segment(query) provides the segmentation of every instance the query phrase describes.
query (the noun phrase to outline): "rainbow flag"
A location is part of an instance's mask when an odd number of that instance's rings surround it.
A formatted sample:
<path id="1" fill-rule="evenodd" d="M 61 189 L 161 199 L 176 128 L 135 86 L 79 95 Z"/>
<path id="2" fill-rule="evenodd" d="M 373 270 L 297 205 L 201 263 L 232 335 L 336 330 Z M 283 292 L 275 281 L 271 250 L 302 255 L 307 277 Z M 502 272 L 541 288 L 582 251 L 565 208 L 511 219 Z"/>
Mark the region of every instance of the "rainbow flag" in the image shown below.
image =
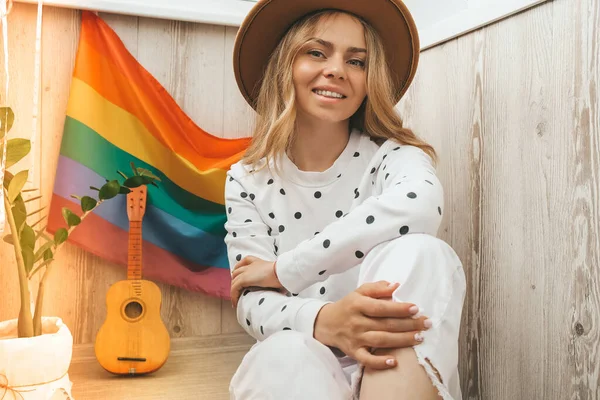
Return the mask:
<path id="1" fill-rule="evenodd" d="M 113 30 L 94 13 L 83 11 L 82 28 L 73 76 L 49 217 L 48 231 L 53 234 L 59 227 L 67 227 L 60 212 L 65 205 L 81 215 L 80 205 L 71 195 L 98 197 L 89 186 L 101 187 L 107 179 L 122 179 L 117 171 L 131 175 L 130 163 L 149 170 L 161 179 L 157 188 L 149 185 L 146 211 L 143 220 L 143 273 L 145 278 L 223 298 L 229 298 L 230 276 L 224 241 L 226 217 L 224 203 L 224 188 L 227 171 L 231 164 L 238 161 L 249 144 L 249 139 L 224 139 L 213 136 L 200 128 L 186 115 L 162 86 L 131 55 Z M 125 208 L 126 196 L 121 195 L 102 204 L 79 225 L 68 238 L 70 242 L 102 258 L 118 264 L 127 265 L 127 255 L 129 222 Z"/>

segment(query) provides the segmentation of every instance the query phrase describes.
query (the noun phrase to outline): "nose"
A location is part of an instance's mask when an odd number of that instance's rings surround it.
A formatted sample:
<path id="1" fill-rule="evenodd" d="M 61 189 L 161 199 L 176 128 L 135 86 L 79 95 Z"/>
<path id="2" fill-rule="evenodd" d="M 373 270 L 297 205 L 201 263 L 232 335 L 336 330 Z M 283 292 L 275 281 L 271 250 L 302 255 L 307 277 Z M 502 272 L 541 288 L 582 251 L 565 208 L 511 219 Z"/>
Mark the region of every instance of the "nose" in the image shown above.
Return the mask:
<path id="1" fill-rule="evenodd" d="M 323 71 L 324 76 L 328 78 L 339 79 L 345 79 L 346 77 L 345 64 L 344 66 L 343 60 L 339 60 L 335 57 L 331 57 L 328 61 Z"/>

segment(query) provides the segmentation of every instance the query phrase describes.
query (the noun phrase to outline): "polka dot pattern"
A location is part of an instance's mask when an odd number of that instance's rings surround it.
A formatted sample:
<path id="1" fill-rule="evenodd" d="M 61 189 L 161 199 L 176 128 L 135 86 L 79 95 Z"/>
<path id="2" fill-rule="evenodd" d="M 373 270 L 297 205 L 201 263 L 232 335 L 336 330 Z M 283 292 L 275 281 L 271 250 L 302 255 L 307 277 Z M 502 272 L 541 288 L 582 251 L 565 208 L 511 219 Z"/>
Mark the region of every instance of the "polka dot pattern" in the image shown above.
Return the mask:
<path id="1" fill-rule="evenodd" d="M 410 216 L 411 207 L 431 207 L 430 214 L 437 222 L 442 214 L 441 206 L 432 205 L 429 197 L 438 182 L 433 178 L 423 179 L 425 169 L 415 176 L 408 168 L 406 174 L 398 181 L 398 157 L 406 157 L 406 147 L 396 146 L 392 151 L 403 150 L 395 156 L 387 147 L 388 154 L 378 155 L 378 159 L 371 160 L 371 168 L 366 169 L 360 177 L 350 167 L 344 170 L 345 180 L 327 183 L 345 188 L 337 191 L 335 186 L 322 186 L 318 183 L 290 192 L 286 193 L 281 180 L 270 192 L 261 192 L 259 188 L 252 186 L 243 187 L 239 186 L 229 194 L 246 201 L 239 208 L 258 207 L 273 207 L 272 204 L 285 203 L 287 208 L 260 209 L 260 215 L 238 213 L 244 216 L 239 221 L 246 217 L 245 223 L 259 222 L 243 227 L 238 221 L 238 227 L 230 233 L 233 238 L 241 238 L 231 243 L 238 243 L 242 238 L 257 237 L 256 242 L 265 238 L 264 231 L 256 232 L 256 228 L 264 221 L 263 229 L 267 229 L 267 233 L 270 237 L 274 228 L 287 242 L 287 235 L 296 235 L 299 231 L 308 238 L 313 231 L 315 236 L 321 234 L 313 228 L 324 228 L 328 223 L 310 228 L 313 218 L 325 215 L 329 222 L 336 222 L 330 229 L 325 229 L 324 239 L 310 240 L 305 242 L 316 252 L 322 252 L 322 262 L 316 262 L 309 267 L 315 282 L 320 281 L 324 285 L 311 288 L 308 293 L 302 292 L 303 297 L 314 297 L 323 296 L 328 301 L 333 293 L 337 293 L 330 278 L 342 270 L 344 262 L 355 265 L 361 262 L 377 240 L 385 241 L 414 232 L 421 232 L 425 225 Z M 282 322 L 272 326 L 267 320 L 259 319 L 260 314 L 248 314 L 245 320 L 248 327 L 255 325 L 254 335 L 265 335 L 265 329 L 270 333 L 279 330 L 292 330 L 293 316 L 297 309 L 295 303 L 278 305 L 282 314 L 279 318 Z M 270 296 L 266 295 L 250 302 L 253 307 L 273 311 Z M 389 202 L 380 206 L 354 208 L 362 202 L 351 201 L 362 197 L 362 201 L 372 198 L 376 201 Z M 371 155 L 362 148 L 352 153 L 353 159 L 349 163 L 368 162 L 357 158 Z M 254 181 L 264 188 L 275 183 L 272 177 L 263 175 Z M 251 253 L 240 248 L 241 252 L 234 256 L 238 262 Z M 401 218 L 389 213 L 395 207 L 402 208 Z M 291 289 L 285 296 L 297 297 L 299 293 L 290 293 L 294 290 L 299 291 L 303 287 Z M 393 187 L 394 198 L 386 197 L 386 189 Z M 346 241 L 345 234 L 354 234 L 352 244 Z M 278 255 L 277 238 L 272 245 Z M 233 207 L 227 207 L 227 214 L 233 214 Z M 242 298 L 251 292 L 247 288 L 243 293 Z M 323 193 L 326 189 L 328 194 L 323 201 Z M 279 191 L 280 195 L 285 197 L 276 196 L 275 191 Z M 353 221 L 345 224 L 339 220 Z M 229 176 L 229 182 L 236 180 Z M 350 188 L 354 196 L 350 198 Z M 356 233 L 361 235 L 357 241 Z M 391 171 L 386 171 L 389 164 Z M 369 180 L 374 187 L 368 185 Z M 385 162 L 388 155 L 392 156 Z M 336 232 L 334 225 L 339 228 Z M 374 186 L 378 179 L 378 186 Z M 332 240 L 336 245 L 332 247 Z"/>

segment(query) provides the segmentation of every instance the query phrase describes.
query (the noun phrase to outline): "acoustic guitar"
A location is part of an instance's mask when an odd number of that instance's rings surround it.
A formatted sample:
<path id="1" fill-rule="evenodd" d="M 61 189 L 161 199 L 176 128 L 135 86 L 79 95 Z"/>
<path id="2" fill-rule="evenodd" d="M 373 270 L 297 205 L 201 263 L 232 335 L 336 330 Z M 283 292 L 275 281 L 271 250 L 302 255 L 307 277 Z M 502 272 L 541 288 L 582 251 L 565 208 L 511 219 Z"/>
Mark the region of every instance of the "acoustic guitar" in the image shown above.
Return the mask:
<path id="1" fill-rule="evenodd" d="M 95 355 L 100 364 L 105 370 L 118 375 L 134 375 L 151 373 L 158 370 L 167 360 L 170 350 L 170 337 L 160 315 L 162 297 L 159 287 L 152 282 L 142 279 L 142 221 L 146 207 L 147 186 L 143 185 L 127 193 L 127 213 L 129 221 L 128 254 L 127 279 L 114 284 L 109 288 L 106 297 L 107 316 L 96 337 L 95 344 Z"/>

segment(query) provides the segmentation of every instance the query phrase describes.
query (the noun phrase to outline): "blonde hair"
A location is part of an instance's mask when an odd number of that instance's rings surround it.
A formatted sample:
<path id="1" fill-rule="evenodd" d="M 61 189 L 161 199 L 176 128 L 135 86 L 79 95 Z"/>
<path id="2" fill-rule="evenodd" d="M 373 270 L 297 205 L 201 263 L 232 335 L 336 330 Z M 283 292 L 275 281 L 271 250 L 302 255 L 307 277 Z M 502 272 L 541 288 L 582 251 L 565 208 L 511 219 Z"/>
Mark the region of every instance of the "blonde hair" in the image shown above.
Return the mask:
<path id="1" fill-rule="evenodd" d="M 268 166 L 273 158 L 277 170 L 277 161 L 290 147 L 295 140 L 296 96 L 292 76 L 292 67 L 295 59 L 299 52 L 314 35 L 319 22 L 323 19 L 345 12 L 334 10 L 324 10 L 306 16 L 296 22 L 283 37 L 269 59 L 260 88 L 256 106 L 257 116 L 251 143 L 242 160 L 257 170 L 259 161 L 265 158 Z M 376 31 L 366 22 L 354 14 L 346 13 L 357 19 L 363 26 L 368 53 L 366 69 L 367 81 L 367 96 L 360 107 L 350 119 L 350 128 L 359 130 L 368 135 L 379 145 L 388 139 L 393 139 L 402 144 L 417 146 L 431 157 L 434 163 L 438 160 L 433 147 L 417 137 L 410 129 L 404 128 L 402 120 L 395 110 L 394 97 L 395 88 L 391 79 L 383 45 Z"/>

